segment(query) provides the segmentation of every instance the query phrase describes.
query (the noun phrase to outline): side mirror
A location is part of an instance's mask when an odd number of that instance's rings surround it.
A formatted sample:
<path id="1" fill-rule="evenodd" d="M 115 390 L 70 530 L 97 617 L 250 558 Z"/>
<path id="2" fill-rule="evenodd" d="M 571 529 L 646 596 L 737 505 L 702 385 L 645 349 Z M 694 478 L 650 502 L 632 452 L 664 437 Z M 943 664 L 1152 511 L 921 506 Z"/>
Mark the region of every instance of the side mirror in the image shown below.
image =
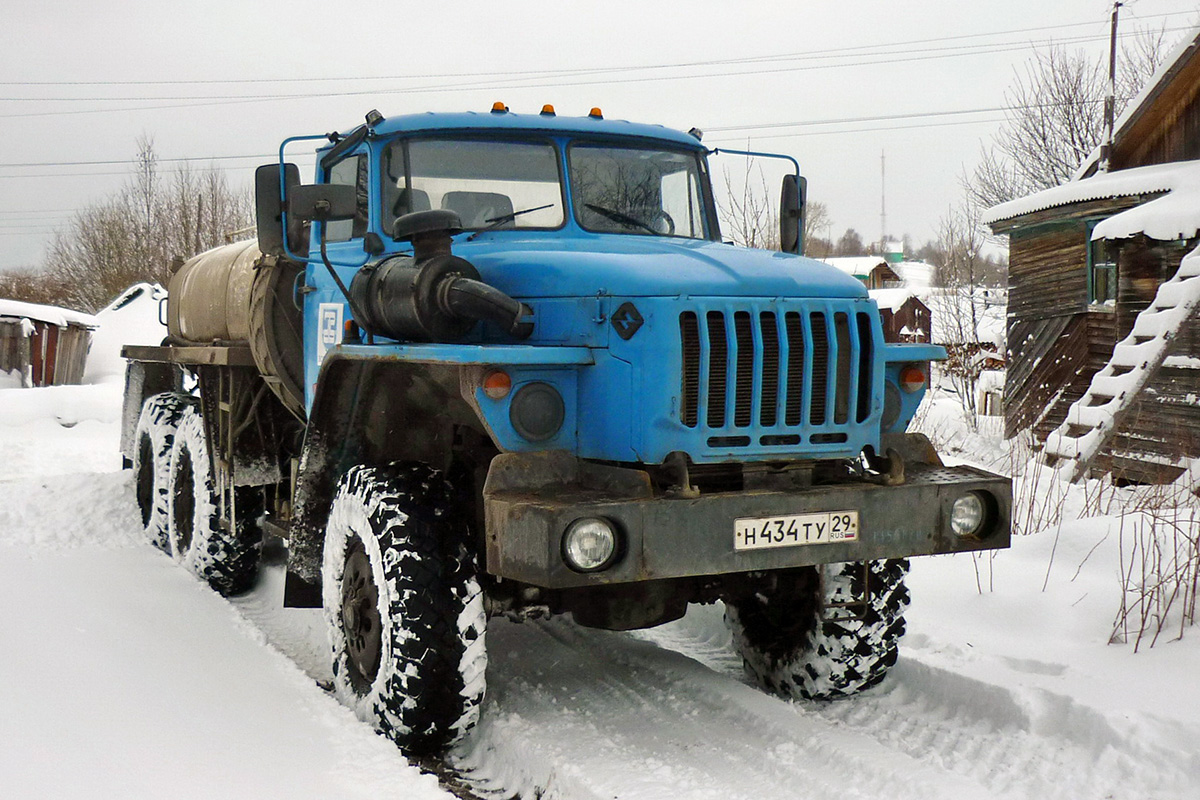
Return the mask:
<path id="1" fill-rule="evenodd" d="M 297 185 L 290 189 L 287 200 L 289 217 L 293 216 L 302 220 L 326 223 L 332 221 L 353 219 L 357 211 L 358 198 L 356 187 L 342 184 Z"/>
<path id="2" fill-rule="evenodd" d="M 259 249 L 264 253 L 281 257 L 285 255 L 282 215 L 284 190 L 289 193 L 300 184 L 299 168 L 293 163 L 284 164 L 284 185 L 280 184 L 280 168 L 278 162 L 259 166 L 255 172 L 256 221 Z M 293 253 L 297 253 L 298 244 L 303 250 L 303 243 L 298 241 L 301 231 L 298 220 L 288 228 L 295 228 L 289 237 L 288 242 Z"/>
<path id="3" fill-rule="evenodd" d="M 806 206 L 806 178 L 791 173 L 783 177 L 780 206 L 780 251 L 798 254 L 804 254 L 803 232 Z"/>

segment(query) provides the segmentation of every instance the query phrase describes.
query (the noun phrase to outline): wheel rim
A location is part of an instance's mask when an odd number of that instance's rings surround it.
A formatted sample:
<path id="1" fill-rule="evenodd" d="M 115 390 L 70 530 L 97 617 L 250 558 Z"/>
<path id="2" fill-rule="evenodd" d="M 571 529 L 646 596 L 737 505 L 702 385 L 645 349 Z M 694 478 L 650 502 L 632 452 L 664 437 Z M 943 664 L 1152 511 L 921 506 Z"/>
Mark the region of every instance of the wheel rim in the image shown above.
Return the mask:
<path id="1" fill-rule="evenodd" d="M 153 477 L 154 469 L 152 447 L 150 438 L 148 434 L 143 434 L 140 439 L 138 449 L 138 472 L 136 478 L 136 498 L 141 514 L 143 527 L 148 527 L 152 511 L 153 495 Z"/>
<path id="2" fill-rule="evenodd" d="M 176 555 L 181 557 L 187 553 L 193 540 L 195 503 L 194 470 L 190 452 L 184 447 L 179 453 L 179 460 L 174 483 L 174 517 L 175 529 L 174 544 Z"/>
<path id="3" fill-rule="evenodd" d="M 341 614 L 352 683 L 361 691 L 376 679 L 379 670 L 382 638 L 382 627 L 378 607 L 378 589 L 375 583 L 370 561 L 360 540 L 354 538 L 347 551 L 341 589 Z"/>

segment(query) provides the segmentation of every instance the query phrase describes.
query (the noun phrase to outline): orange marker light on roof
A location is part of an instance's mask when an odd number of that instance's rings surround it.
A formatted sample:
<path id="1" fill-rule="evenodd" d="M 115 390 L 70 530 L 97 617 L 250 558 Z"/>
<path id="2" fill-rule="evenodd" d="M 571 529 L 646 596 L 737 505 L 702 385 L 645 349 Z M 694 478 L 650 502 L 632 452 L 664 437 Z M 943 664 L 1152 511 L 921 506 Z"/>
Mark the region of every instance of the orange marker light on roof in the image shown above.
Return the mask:
<path id="1" fill-rule="evenodd" d="M 493 103 L 492 110 L 491 108 L 492 113 L 505 113 L 508 111 L 508 107 L 501 101 L 497 101 Z"/>
<path id="2" fill-rule="evenodd" d="M 589 117 L 598 119 L 602 119 L 603 115 L 601 109 L 598 107 L 593 107 L 589 113 Z"/>
<path id="3" fill-rule="evenodd" d="M 553 105 L 549 104 L 544 104 L 541 110 L 541 114 L 544 115 L 554 116 L 556 112 Z"/>
<path id="4" fill-rule="evenodd" d="M 484 379 L 482 387 L 485 395 L 494 400 L 498 400 L 507 396 L 511 390 L 512 384 L 510 376 L 506 373 L 502 371 L 497 370 L 489 373 Z"/>
<path id="5" fill-rule="evenodd" d="M 926 376 L 924 370 L 915 365 L 908 365 L 900 371 L 899 379 L 901 388 L 905 391 L 910 393 L 918 391 L 924 387 L 926 380 Z"/>

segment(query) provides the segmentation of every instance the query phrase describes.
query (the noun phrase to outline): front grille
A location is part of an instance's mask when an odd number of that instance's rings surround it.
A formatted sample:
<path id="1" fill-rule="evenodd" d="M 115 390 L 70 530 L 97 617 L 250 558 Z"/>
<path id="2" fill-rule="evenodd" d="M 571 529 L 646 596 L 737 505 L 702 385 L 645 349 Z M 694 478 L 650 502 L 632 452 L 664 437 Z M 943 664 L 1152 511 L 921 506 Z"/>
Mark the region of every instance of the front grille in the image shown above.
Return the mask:
<path id="1" fill-rule="evenodd" d="M 869 313 L 838 309 L 827 302 L 815 309 L 766 311 L 737 308 L 682 312 L 679 318 L 682 363 L 680 418 L 684 426 L 724 432 L 708 439 L 713 446 L 786 445 L 838 442 L 837 427 L 864 422 L 869 415 L 872 392 L 872 325 Z M 755 440 L 743 430 L 738 436 L 729 433 L 756 427 L 764 430 Z"/>

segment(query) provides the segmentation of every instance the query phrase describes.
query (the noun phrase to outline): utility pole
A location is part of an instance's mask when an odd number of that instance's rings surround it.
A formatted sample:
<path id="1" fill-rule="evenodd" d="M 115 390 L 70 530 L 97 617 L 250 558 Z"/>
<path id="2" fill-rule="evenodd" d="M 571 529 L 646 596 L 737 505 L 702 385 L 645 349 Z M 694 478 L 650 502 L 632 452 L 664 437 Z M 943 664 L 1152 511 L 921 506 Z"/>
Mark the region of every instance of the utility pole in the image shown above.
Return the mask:
<path id="1" fill-rule="evenodd" d="M 1104 113 L 1105 129 L 1105 137 L 1101 147 L 1099 163 L 1097 169 L 1098 173 L 1105 173 L 1109 170 L 1114 131 L 1116 64 L 1118 15 L 1119 9 L 1123 4 L 1119 2 L 1114 2 L 1111 20 L 1110 45 L 1109 83 L 1105 99 Z"/>
<path id="2" fill-rule="evenodd" d="M 880 254 L 885 256 L 887 246 L 886 223 L 886 192 L 885 151 L 881 150 L 881 227 Z"/>

